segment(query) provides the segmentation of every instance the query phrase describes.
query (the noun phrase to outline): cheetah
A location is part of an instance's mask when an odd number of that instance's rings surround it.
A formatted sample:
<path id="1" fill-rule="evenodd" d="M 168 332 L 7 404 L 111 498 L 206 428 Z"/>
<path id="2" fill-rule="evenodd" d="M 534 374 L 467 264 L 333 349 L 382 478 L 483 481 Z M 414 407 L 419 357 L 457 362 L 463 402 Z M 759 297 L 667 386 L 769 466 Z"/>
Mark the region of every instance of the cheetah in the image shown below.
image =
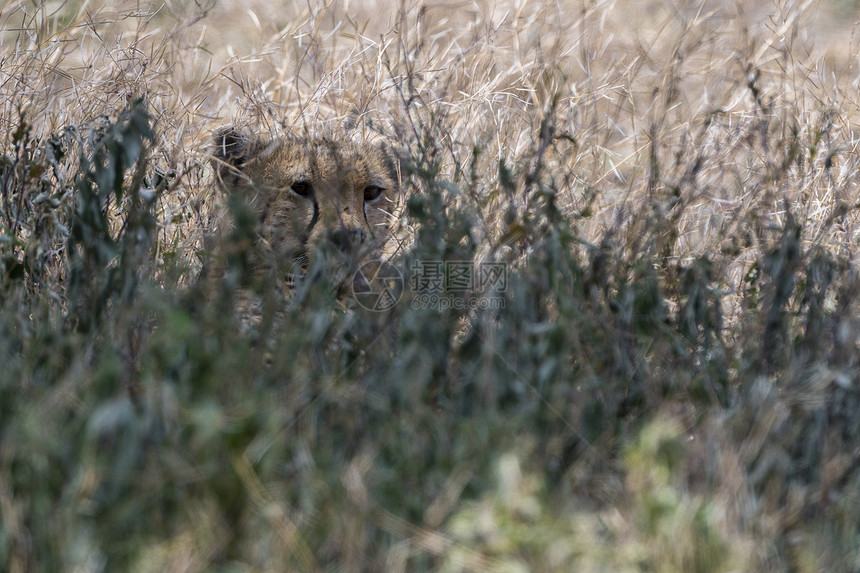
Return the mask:
<path id="1" fill-rule="evenodd" d="M 241 199 L 255 219 L 256 235 L 252 251 L 254 267 L 299 269 L 307 270 L 314 266 L 320 253 L 324 253 L 324 268 L 336 284 L 347 279 L 358 262 L 377 255 L 389 237 L 389 225 L 397 206 L 401 190 L 398 160 L 387 144 L 361 144 L 318 138 L 303 138 L 291 135 L 272 139 L 256 136 L 232 126 L 216 130 L 213 140 L 212 162 L 218 184 L 230 197 Z"/>

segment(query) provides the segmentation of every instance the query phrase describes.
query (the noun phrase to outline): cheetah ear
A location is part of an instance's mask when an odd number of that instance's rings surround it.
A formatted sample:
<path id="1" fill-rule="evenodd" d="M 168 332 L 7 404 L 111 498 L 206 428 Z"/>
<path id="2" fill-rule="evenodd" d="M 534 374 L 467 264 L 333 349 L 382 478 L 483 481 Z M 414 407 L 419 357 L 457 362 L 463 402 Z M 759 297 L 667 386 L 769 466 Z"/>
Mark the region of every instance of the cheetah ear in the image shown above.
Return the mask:
<path id="1" fill-rule="evenodd" d="M 212 163 L 219 180 L 226 184 L 236 184 L 243 168 L 252 155 L 253 141 L 247 133 L 234 126 L 230 125 L 217 129 L 214 133 L 212 143 Z"/>

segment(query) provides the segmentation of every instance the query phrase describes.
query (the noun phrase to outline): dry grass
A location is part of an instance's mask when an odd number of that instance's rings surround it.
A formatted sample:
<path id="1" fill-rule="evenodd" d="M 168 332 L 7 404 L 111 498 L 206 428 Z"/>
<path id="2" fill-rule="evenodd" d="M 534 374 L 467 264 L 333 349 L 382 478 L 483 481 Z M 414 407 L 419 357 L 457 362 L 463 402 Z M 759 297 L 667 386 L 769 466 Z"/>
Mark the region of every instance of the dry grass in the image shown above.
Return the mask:
<path id="1" fill-rule="evenodd" d="M 834 11 L 814 2 L 782 3 L 774 7 L 714 2 L 661 3 L 604 1 L 588 5 L 576 2 L 404 3 L 397 8 L 370 2 L 332 3 L 311 8 L 291 3 L 145 4 L 10 3 L 2 12 L 3 94 L 0 125 L 11 134 L 22 112 L 38 136 L 120 111 L 136 96 L 145 95 L 156 123 L 158 165 L 182 175 L 162 199 L 162 249 L 185 256 L 201 245 L 199 234 L 209 229 L 214 204 L 204 158 L 211 129 L 227 122 L 248 124 L 264 133 L 310 132 L 362 140 L 380 131 L 405 149 L 420 144 L 420 137 L 434 138 L 445 155 L 445 176 L 458 180 L 474 170 L 478 178 L 472 191 L 485 207 L 480 233 L 498 237 L 497 163 L 515 164 L 538 147 L 541 121 L 549 120 L 554 132 L 541 169 L 557 181 L 563 210 L 574 214 L 596 194 L 582 236 L 596 240 L 614 226 L 634 242 L 643 218 L 664 217 L 679 198 L 682 209 L 670 214 L 678 236 L 669 238 L 672 255 L 681 259 L 726 250 L 726 237 L 741 243 L 728 247 L 737 260 L 724 262 L 736 282 L 744 269 L 743 251 L 762 237 L 742 237 L 736 226 L 754 212 L 765 226 L 779 222 L 784 200 L 807 222 L 805 239 L 837 249 L 854 241 L 856 213 L 850 191 L 857 164 L 855 139 L 857 67 L 850 55 L 857 40 Z M 792 137 L 803 150 L 794 166 L 774 152 Z"/>
<path id="2" fill-rule="evenodd" d="M 136 96 L 145 95 L 156 122 L 158 165 L 182 174 L 162 204 L 165 249 L 182 252 L 199 243 L 196 236 L 213 200 L 205 167 L 205 148 L 212 128 L 227 122 L 248 124 L 265 133 L 308 132 L 362 140 L 379 131 L 405 148 L 427 129 L 445 153 L 445 175 L 456 180 L 473 170 L 478 174 L 477 197 L 493 197 L 499 160 L 514 165 L 538 146 L 540 123 L 549 118 L 554 138 L 541 169 L 560 181 L 560 204 L 571 214 L 594 192 L 593 221 L 582 233 L 596 239 L 610 226 L 637 232 L 636 220 L 664 210 L 680 196 L 684 212 L 672 215 L 679 229 L 671 251 L 679 257 L 716 252 L 750 211 L 760 214 L 764 224 L 778 222 L 784 198 L 809 222 L 808 240 L 835 247 L 854 239 L 854 206 L 848 191 L 856 168 L 856 141 L 849 129 L 857 114 L 857 65 L 849 56 L 856 39 L 835 10 L 816 2 L 785 2 L 773 7 L 715 2 L 658 3 L 602 1 L 589 6 L 575 2 L 404 3 L 396 8 L 370 2 L 332 3 L 311 8 L 291 3 L 186 3 L 101 5 L 97 3 L 11 3 L 2 11 L 3 95 L 0 121 L 7 134 L 14 130 L 22 112 L 38 136 L 120 111 Z M 803 148 L 801 163 L 785 170 L 771 151 L 793 136 Z M 485 234 L 492 237 L 499 204 L 486 201 Z M 831 228 L 837 204 L 849 208 L 836 234 Z M 192 222 L 177 229 L 169 224 L 176 220 Z"/>

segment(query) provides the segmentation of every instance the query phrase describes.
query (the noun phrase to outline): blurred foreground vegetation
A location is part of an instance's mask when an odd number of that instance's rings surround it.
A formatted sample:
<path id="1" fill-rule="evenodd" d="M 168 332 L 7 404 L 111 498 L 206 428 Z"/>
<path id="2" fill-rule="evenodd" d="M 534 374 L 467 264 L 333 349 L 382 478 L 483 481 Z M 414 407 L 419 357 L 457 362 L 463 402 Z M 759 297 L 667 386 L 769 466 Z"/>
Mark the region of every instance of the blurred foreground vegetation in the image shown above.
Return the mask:
<path id="1" fill-rule="evenodd" d="M 860 291 L 854 230 L 857 153 L 838 101 L 811 108 L 773 88 L 791 74 L 753 59 L 723 77 L 724 96 L 740 94 L 747 107 L 735 117 L 729 109 L 691 110 L 679 87 L 700 46 L 712 40 L 692 25 L 665 58 L 674 65 L 639 132 L 614 141 L 586 99 L 566 107 L 564 68 L 548 66 L 535 90 L 532 123 L 513 155 L 498 157 L 488 140 L 468 145 L 452 137 L 463 121 L 428 101 L 412 69 L 399 76 L 388 62 L 399 121 L 387 133 L 400 151 L 405 190 L 405 228 L 393 230 L 401 245 L 391 260 L 408 287 L 393 308 L 371 312 L 313 272 L 290 296 L 282 296 L 282 277 L 244 278 L 240 260 L 216 289 L 200 277 L 210 257 L 199 222 L 164 207 L 206 176 L 205 152 L 179 163 L 163 143 L 176 126 L 147 90 L 101 114 L 50 124 L 22 103 L 26 91 L 8 90 L 0 176 L 0 570 L 16 571 L 860 571 Z M 417 264 L 445 262 L 504 265 L 506 282 L 497 293 L 475 288 L 439 293 L 470 304 L 433 307 L 409 286 Z M 609 144 L 641 154 L 630 165 L 613 165 Z M 173 224 L 197 228 L 187 241 L 167 237 Z M 223 215 L 242 229 L 242 210 L 235 206 Z M 259 303 L 258 321 L 246 317 L 249 296 Z M 732 211 L 721 219 L 708 201 Z"/>

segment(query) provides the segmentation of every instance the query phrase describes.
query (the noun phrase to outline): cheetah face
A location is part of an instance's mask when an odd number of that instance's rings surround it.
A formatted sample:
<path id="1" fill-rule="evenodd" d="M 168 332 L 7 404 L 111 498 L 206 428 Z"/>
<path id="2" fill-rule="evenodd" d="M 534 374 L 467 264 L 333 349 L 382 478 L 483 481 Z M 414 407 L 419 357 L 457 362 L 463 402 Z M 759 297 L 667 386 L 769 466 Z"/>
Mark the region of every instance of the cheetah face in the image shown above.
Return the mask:
<path id="1" fill-rule="evenodd" d="M 339 275 L 360 261 L 377 253 L 388 238 L 389 225 L 400 191 L 397 159 L 386 145 L 361 145 L 350 142 L 337 142 L 325 139 L 305 139 L 290 137 L 268 140 L 254 137 L 227 126 L 216 132 L 213 144 L 213 163 L 218 181 L 225 191 L 246 201 L 257 218 L 259 239 L 277 263 L 287 266 L 297 262 L 307 265 L 314 262 L 315 257 L 325 256 L 327 269 Z"/>

